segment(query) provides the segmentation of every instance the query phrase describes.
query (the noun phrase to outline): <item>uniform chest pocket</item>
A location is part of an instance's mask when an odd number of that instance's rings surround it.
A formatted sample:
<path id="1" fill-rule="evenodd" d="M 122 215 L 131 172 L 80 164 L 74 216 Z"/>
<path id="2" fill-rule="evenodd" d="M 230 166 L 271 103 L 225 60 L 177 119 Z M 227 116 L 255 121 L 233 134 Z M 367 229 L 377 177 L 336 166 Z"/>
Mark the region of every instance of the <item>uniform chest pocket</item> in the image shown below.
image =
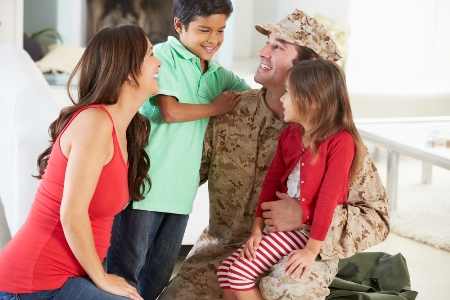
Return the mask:
<path id="1" fill-rule="evenodd" d="M 250 190 L 251 185 L 253 182 L 253 174 L 250 174 L 242 169 L 239 165 L 226 154 L 222 153 L 221 155 L 216 157 L 214 165 L 212 174 L 210 174 L 210 180 L 212 179 L 217 182 L 217 186 L 223 190 L 217 192 L 227 193 L 229 195 L 243 195 Z"/>

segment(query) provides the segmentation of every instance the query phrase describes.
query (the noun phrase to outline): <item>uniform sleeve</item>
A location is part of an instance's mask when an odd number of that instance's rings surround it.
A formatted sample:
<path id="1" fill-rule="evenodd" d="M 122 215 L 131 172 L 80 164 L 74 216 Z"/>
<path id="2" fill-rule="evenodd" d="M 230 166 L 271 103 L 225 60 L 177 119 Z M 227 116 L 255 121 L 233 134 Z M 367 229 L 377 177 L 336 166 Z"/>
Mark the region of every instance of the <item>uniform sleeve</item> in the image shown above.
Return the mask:
<path id="1" fill-rule="evenodd" d="M 366 148 L 363 166 L 355 182 L 349 184 L 348 204 L 344 205 L 338 205 L 335 209 L 331 225 L 321 249 L 320 255 L 322 259 L 346 258 L 365 250 L 384 241 L 387 237 L 390 230 L 389 215 L 389 207 L 388 200 L 384 186 L 377 170 Z"/>
<path id="2" fill-rule="evenodd" d="M 159 94 L 176 97 L 175 98 L 179 99 L 180 95 L 180 88 L 178 72 L 176 62 L 174 58 L 175 52 L 171 51 L 170 46 L 163 44 L 155 49 L 155 56 L 162 62 L 162 66 L 158 69 L 158 80 Z M 156 105 L 156 98 L 151 96 L 150 101 L 150 105 Z"/>
<path id="3" fill-rule="evenodd" d="M 350 170 L 355 152 L 355 145 L 353 139 L 349 133 L 343 131 L 332 137 L 329 143 L 322 145 L 328 147 L 325 149 L 321 149 L 321 154 L 326 155 L 326 161 L 325 172 L 319 192 L 316 205 L 314 209 L 314 215 L 310 233 L 310 237 L 320 241 L 324 240 L 332 220 L 334 210 L 339 202 L 340 203 L 346 198 L 342 193 L 343 191 L 347 195 Z"/>
<path id="4" fill-rule="evenodd" d="M 233 90 L 237 92 L 248 90 L 250 89 L 250 87 L 246 82 L 245 80 L 241 78 L 236 75 L 231 71 L 224 68 L 219 69 L 221 73 L 221 77 L 223 84 L 223 91 L 228 91 Z"/>
<path id="5" fill-rule="evenodd" d="M 282 184 L 281 180 L 286 171 L 286 165 L 285 161 L 283 157 L 283 143 L 287 134 L 287 130 L 284 130 L 280 136 L 278 142 L 277 150 L 275 156 L 272 161 L 266 174 L 262 187 L 260 196 L 258 202 L 258 206 L 256 212 L 255 217 L 262 217 L 263 211 L 261 207 L 261 203 L 277 200 L 276 192 L 282 190 Z"/>
<path id="6" fill-rule="evenodd" d="M 212 146 L 213 128 L 214 118 L 212 117 L 209 121 L 208 125 L 205 132 L 203 143 L 203 147 L 201 163 L 200 168 L 200 186 L 208 180 L 208 175 L 211 162 L 212 150 Z"/>

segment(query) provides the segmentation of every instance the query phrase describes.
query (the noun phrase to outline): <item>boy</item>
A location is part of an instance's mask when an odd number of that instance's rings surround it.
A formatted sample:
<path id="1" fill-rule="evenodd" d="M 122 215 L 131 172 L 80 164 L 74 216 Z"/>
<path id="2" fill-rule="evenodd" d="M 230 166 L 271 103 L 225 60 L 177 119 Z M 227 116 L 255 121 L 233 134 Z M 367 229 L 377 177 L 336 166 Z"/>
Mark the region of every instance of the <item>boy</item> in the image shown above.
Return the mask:
<path id="1" fill-rule="evenodd" d="M 151 122 L 151 131 L 147 150 L 151 163 L 149 174 L 152 181 L 151 190 L 142 201 L 134 202 L 115 218 L 111 243 L 107 258 L 107 271 L 122 276 L 131 284 L 135 286 L 145 299 L 155 299 L 169 281 L 177 257 L 199 183 L 199 172 L 204 134 L 208 121 L 208 117 L 223 114 L 233 109 L 241 99 L 235 91 L 248 90 L 249 86 L 230 71 L 224 69 L 211 58 L 223 43 L 226 20 L 233 11 L 231 0 L 175 0 L 173 6 L 174 27 L 179 35 L 179 40 L 169 36 L 168 41 L 155 46 L 154 53 L 162 62 L 162 66 L 159 70 L 159 94 L 142 106 L 141 111 Z"/>

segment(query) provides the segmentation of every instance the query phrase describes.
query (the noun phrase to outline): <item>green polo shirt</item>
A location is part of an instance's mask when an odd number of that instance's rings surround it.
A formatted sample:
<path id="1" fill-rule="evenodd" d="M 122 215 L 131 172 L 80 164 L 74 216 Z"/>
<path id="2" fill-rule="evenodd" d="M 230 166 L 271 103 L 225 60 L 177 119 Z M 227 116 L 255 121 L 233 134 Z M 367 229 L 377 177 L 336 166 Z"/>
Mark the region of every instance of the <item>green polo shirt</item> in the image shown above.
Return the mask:
<path id="1" fill-rule="evenodd" d="M 146 195 L 144 200 L 132 203 L 134 209 L 182 214 L 188 214 L 192 212 L 192 206 L 199 183 L 199 169 L 201 161 L 203 142 L 203 138 L 209 118 L 189 122 L 171 123 L 166 123 L 162 120 L 154 96 L 141 107 L 140 112 L 150 120 L 151 128 L 148 146 L 146 150 L 150 158 L 150 169 L 149 173 L 152 183 L 151 191 Z M 213 60 L 208 61 L 208 70 L 202 74 L 200 59 L 190 52 L 175 37 L 169 37 L 167 42 L 159 44 L 154 47 L 154 54 L 162 61 L 162 66 L 159 70 L 159 93 L 175 97 L 182 103 L 199 104 L 208 104 L 222 92 L 231 90 L 242 91 L 250 88 L 245 82 L 230 71 L 225 69 Z"/>

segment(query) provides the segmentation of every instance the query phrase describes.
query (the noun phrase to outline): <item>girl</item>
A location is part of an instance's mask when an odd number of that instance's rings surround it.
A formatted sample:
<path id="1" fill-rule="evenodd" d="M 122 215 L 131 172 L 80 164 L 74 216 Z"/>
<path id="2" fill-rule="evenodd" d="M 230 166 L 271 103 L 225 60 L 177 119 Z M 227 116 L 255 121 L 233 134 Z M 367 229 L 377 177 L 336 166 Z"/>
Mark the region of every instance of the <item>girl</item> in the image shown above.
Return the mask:
<path id="1" fill-rule="evenodd" d="M 68 88 L 74 76 L 78 74 L 78 103 L 73 102 L 74 106 L 64 108 L 57 119 L 50 126 L 51 146 L 38 157 L 39 174 L 37 178 L 42 179 L 26 222 L 0 254 L 0 299 L 142 299 L 134 288 L 121 277 L 105 273 L 102 264 L 109 246 L 114 215 L 120 212 L 131 198 L 136 200 L 143 199 L 144 182 L 148 184 L 149 159 L 145 151 L 149 132 L 149 121 L 137 112 L 148 97 L 158 93 L 158 83 L 156 79 L 161 62 L 153 55 L 152 45 L 141 28 L 133 25 L 105 28 L 96 34 L 88 44 L 81 59 L 69 79 Z"/>
<path id="2" fill-rule="evenodd" d="M 259 201 L 251 236 L 246 243 L 219 266 L 217 276 L 226 299 L 263 299 L 255 284 L 255 279 L 267 271 L 284 256 L 289 256 L 285 267 L 287 275 L 303 277 L 318 256 L 332 219 L 335 207 L 347 201 L 349 181 L 354 181 L 362 165 L 363 155 L 363 143 L 353 121 L 344 73 L 336 63 L 326 60 L 307 60 L 299 63 L 288 71 L 285 94 L 281 99 L 284 109 L 284 121 L 294 123 L 286 128 L 279 138 L 277 152 L 266 175 Z M 265 233 L 261 206 L 263 202 L 277 200 L 276 194 L 278 190 L 298 199 L 304 214 L 302 222 L 309 226 L 310 230 L 300 229 L 290 232 Z"/>

